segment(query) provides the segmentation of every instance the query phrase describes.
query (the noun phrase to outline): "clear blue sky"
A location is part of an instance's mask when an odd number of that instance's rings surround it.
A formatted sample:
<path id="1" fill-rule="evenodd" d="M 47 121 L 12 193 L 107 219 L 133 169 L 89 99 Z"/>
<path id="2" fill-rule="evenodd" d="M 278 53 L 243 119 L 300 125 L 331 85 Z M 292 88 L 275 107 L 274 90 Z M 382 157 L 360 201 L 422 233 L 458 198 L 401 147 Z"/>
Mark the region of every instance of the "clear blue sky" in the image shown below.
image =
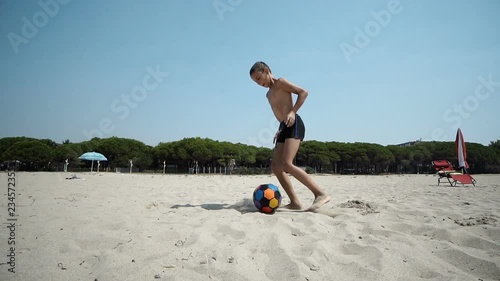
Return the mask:
<path id="1" fill-rule="evenodd" d="M 238 0 L 200 1 L 58 0 L 24 1 L 4 0 L 0 2 L 0 61 L 0 111 L 3 117 L 0 126 L 0 137 L 23 136 L 80 142 L 96 135 L 96 128 L 105 137 L 116 136 L 137 139 L 149 145 L 191 137 L 199 137 L 271 147 L 277 124 L 265 97 L 267 90 L 254 83 L 247 72 L 256 60 L 266 61 L 276 77 L 283 77 L 309 90 L 309 97 L 299 111 L 306 125 L 306 140 L 395 144 L 415 139 L 454 141 L 457 125 L 462 129 L 466 141 L 486 144 L 500 138 L 500 0 L 467 1 L 463 0 L 301 1 Z M 155 78 L 148 73 L 158 71 Z"/>

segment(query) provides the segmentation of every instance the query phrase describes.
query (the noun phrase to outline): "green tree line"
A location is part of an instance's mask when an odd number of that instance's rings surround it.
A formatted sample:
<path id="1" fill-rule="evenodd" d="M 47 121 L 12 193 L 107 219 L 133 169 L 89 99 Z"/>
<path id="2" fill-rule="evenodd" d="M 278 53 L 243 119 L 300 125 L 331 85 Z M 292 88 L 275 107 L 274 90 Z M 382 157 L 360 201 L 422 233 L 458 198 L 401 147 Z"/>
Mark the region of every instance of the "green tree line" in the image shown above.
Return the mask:
<path id="1" fill-rule="evenodd" d="M 4 169 L 13 161 L 18 160 L 20 170 L 33 171 L 47 171 L 62 170 L 62 166 L 66 159 L 70 162 L 70 170 L 84 170 L 90 168 L 90 162 L 79 160 L 79 156 L 86 152 L 93 151 L 101 153 L 109 160 L 101 163 L 101 169 L 129 168 L 129 160 L 133 161 L 134 167 L 140 171 L 162 171 L 165 164 L 168 168 L 167 172 L 185 173 L 195 166 L 220 170 L 234 165 L 233 173 L 269 173 L 272 156 L 272 149 L 265 147 L 259 147 L 238 143 L 233 143 L 205 138 L 187 138 L 176 141 L 160 143 L 153 147 L 137 140 L 117 137 L 97 138 L 77 143 L 73 143 L 68 140 L 58 143 L 48 139 L 38 139 L 26 137 L 8 137 L 0 139 L 0 162 Z M 403 173 L 435 173 L 430 161 L 437 160 L 447 160 L 457 167 L 457 159 L 454 142 L 421 142 L 411 146 L 403 147 L 392 145 L 385 146 L 371 143 L 359 143 L 323 142 L 312 140 L 303 142 L 294 161 L 297 166 L 305 167 L 308 172 L 356 174 Z M 476 143 L 466 143 L 469 173 L 500 173 L 500 139 L 492 142 L 487 146 Z"/>

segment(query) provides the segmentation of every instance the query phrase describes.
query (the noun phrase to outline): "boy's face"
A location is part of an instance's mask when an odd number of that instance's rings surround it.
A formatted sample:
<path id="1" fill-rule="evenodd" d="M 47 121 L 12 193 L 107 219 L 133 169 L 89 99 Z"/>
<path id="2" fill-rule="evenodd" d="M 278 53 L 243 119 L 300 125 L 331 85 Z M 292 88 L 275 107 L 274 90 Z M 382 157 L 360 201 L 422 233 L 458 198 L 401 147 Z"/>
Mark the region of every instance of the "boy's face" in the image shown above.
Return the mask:
<path id="1" fill-rule="evenodd" d="M 271 82 L 272 78 L 269 72 L 269 70 L 265 69 L 261 71 L 257 71 L 252 74 L 251 77 L 256 83 L 263 87 L 268 88 L 271 86 Z"/>

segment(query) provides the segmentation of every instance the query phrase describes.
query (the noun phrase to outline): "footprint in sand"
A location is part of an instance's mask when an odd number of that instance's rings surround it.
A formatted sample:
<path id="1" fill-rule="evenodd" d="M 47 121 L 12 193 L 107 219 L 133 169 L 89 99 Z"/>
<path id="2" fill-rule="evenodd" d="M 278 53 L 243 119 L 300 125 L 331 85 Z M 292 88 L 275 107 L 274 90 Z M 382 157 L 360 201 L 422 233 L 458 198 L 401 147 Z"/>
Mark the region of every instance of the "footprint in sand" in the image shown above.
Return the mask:
<path id="1" fill-rule="evenodd" d="M 468 226 L 481 225 L 485 225 L 496 226 L 498 221 L 498 220 L 492 217 L 493 216 L 481 215 L 483 216 L 465 218 L 460 220 L 458 219 L 454 220 L 455 223 L 461 226 Z"/>
<path id="2" fill-rule="evenodd" d="M 456 268 L 462 272 L 466 272 L 486 279 L 478 279 L 482 280 L 497 280 L 500 275 L 500 269 L 497 264 L 491 261 L 480 258 L 475 256 L 475 253 L 468 253 L 465 248 L 463 251 L 459 249 L 445 249 L 447 250 L 436 251 L 435 255 L 440 258 L 446 263 L 448 263 Z"/>
<path id="3" fill-rule="evenodd" d="M 340 246 L 340 250 L 345 256 L 346 254 L 346 259 L 353 260 L 359 266 L 371 270 L 375 272 L 379 272 L 382 270 L 383 266 L 380 258 L 383 257 L 382 251 L 376 247 L 372 246 L 368 246 L 360 245 L 353 243 L 348 243 Z"/>
<path id="4" fill-rule="evenodd" d="M 81 262 L 79 262 L 79 266 L 80 266 L 87 269 L 95 266 L 101 263 L 101 257 L 98 256 L 94 254 L 88 254 L 82 258 Z"/>
<path id="5" fill-rule="evenodd" d="M 300 268 L 297 262 L 291 257 L 290 253 L 286 251 L 287 244 L 281 245 L 280 241 L 276 237 L 272 236 L 267 239 L 267 240 L 261 247 L 266 250 L 262 252 L 267 256 L 268 260 L 273 262 L 266 263 L 265 268 L 265 275 L 271 280 L 297 280 L 297 276 L 300 276 Z"/>
<path id="6" fill-rule="evenodd" d="M 350 200 L 348 201 L 340 204 L 340 207 L 343 208 L 353 208 L 360 209 L 357 211 L 363 215 L 366 215 L 372 213 L 380 213 L 374 209 L 376 208 L 374 207 L 368 203 L 366 203 L 360 200 Z"/>
<path id="7" fill-rule="evenodd" d="M 242 240 L 244 241 L 247 236 L 245 232 L 233 229 L 233 228 L 228 225 L 219 225 L 217 234 L 218 233 L 231 236 L 234 240 Z"/>

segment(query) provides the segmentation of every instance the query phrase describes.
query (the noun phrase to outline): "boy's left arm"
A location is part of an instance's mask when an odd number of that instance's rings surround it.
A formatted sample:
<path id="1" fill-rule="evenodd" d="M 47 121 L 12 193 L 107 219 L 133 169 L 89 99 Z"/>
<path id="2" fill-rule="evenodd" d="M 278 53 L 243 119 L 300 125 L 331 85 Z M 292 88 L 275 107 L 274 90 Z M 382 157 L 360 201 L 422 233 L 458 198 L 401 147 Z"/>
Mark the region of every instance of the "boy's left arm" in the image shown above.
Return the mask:
<path id="1" fill-rule="evenodd" d="M 297 113 L 300 108 L 305 101 L 308 95 L 308 91 L 292 83 L 285 79 L 281 79 L 283 84 L 283 89 L 287 91 L 288 92 L 296 94 L 298 96 L 296 101 L 292 109 L 293 113 Z"/>
<path id="2" fill-rule="evenodd" d="M 292 126 L 295 121 L 295 115 L 298 111 L 305 101 L 308 95 L 308 91 L 290 82 L 285 79 L 282 79 L 283 85 L 283 89 L 287 91 L 288 92 L 296 94 L 298 96 L 296 101 L 293 107 L 291 112 L 288 113 L 287 120 L 288 122 L 288 119 L 293 118 L 293 120 L 289 125 L 287 121 L 287 126 Z"/>

